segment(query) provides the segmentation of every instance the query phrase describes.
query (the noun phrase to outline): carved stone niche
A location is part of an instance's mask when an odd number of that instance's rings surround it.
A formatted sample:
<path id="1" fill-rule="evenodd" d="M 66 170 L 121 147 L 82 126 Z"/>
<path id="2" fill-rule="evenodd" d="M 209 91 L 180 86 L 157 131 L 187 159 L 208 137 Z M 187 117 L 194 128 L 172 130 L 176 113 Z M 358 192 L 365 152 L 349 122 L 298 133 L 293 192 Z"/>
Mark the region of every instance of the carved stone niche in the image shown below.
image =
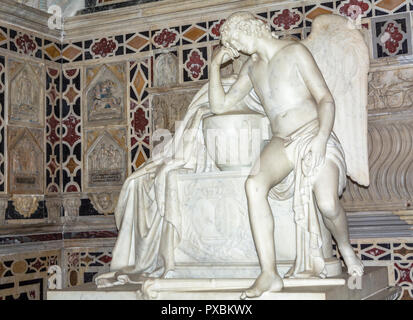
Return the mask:
<path id="1" fill-rule="evenodd" d="M 127 171 L 127 153 L 125 149 L 121 147 L 118 141 L 110 134 L 105 130 L 90 146 L 86 154 L 86 186 L 87 190 L 100 192 L 102 188 L 109 189 L 119 189 L 122 185 L 126 177 Z"/>
<path id="2" fill-rule="evenodd" d="M 161 53 L 155 60 L 154 73 L 154 87 L 162 87 L 175 86 L 178 84 L 179 74 L 179 68 L 178 57 L 174 54 L 170 52 L 165 53 Z"/>
<path id="3" fill-rule="evenodd" d="M 43 194 L 44 182 L 44 156 L 42 148 L 43 142 L 43 133 L 41 129 L 37 129 L 17 128 L 9 126 L 8 130 L 9 138 L 8 156 L 9 162 L 9 183 L 8 185 L 9 193 L 16 194 Z"/>
<path id="4" fill-rule="evenodd" d="M 126 99 L 126 91 L 125 72 L 123 64 L 109 65 L 105 65 L 98 67 L 91 67 L 86 70 L 87 80 L 88 85 L 85 90 L 86 94 L 86 103 L 85 114 L 84 116 L 86 125 L 119 124 L 126 121 L 125 103 Z"/>
<path id="5" fill-rule="evenodd" d="M 17 60 L 10 59 L 9 76 L 9 123 L 42 126 L 44 122 L 44 89 L 43 85 L 44 81 L 44 67 L 27 62 L 21 62 Z"/>
<path id="6" fill-rule="evenodd" d="M 98 212 L 103 214 L 106 215 L 114 213 L 117 203 L 119 195 L 119 192 L 102 192 L 100 193 L 92 193 L 88 194 L 88 196 L 91 202 L 94 207 Z"/>

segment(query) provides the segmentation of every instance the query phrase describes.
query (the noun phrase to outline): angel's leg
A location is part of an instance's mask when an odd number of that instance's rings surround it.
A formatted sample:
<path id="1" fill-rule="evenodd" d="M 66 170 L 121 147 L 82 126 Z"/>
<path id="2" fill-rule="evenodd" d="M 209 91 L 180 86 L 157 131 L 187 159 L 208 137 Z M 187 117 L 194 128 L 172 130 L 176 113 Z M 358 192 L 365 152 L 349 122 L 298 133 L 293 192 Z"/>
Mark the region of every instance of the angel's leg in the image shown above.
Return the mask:
<path id="1" fill-rule="evenodd" d="M 361 276 L 363 273 L 363 263 L 357 258 L 351 245 L 349 239 L 347 220 L 345 212 L 339 200 L 338 192 L 339 170 L 334 162 L 326 158 L 326 164 L 320 171 L 320 173 L 315 182 L 313 189 L 317 204 L 322 214 L 326 226 L 332 234 L 338 246 L 340 253 L 344 260 L 349 274 L 355 274 Z"/>
<path id="2" fill-rule="evenodd" d="M 274 235 L 274 221 L 271 208 L 268 202 L 268 193 L 271 187 L 279 183 L 290 173 L 293 168 L 292 164 L 288 159 L 284 150 L 284 142 L 279 138 L 274 137 L 261 153 L 260 157 L 254 165 L 252 172 L 257 173 L 248 177 L 245 186 L 248 204 L 250 225 L 261 268 L 261 273 L 252 286 L 242 294 L 241 298 L 252 297 L 257 297 L 268 290 L 277 291 L 281 290 L 283 286 L 282 280 L 277 271 L 276 266 Z"/>

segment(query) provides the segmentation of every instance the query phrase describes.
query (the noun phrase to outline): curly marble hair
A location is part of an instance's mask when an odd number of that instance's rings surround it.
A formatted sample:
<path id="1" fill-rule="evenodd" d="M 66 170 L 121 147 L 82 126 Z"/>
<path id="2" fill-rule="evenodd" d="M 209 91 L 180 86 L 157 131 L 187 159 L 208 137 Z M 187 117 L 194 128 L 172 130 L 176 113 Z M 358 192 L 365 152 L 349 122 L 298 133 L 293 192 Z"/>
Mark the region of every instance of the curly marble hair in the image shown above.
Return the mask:
<path id="1" fill-rule="evenodd" d="M 221 42 L 225 47 L 229 47 L 229 43 L 231 39 L 238 40 L 240 32 L 251 36 L 258 37 L 272 37 L 271 31 L 269 25 L 258 19 L 252 14 L 248 12 L 237 12 L 232 14 L 231 14 L 221 27 L 220 31 L 221 33 Z"/>

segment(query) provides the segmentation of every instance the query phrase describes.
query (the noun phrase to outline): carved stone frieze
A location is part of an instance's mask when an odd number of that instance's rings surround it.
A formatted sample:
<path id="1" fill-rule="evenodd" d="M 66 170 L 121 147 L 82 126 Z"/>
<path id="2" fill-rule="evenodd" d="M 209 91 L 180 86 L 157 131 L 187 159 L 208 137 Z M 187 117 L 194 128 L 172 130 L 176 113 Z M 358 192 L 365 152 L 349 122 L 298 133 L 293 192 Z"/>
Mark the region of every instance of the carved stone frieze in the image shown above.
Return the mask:
<path id="1" fill-rule="evenodd" d="M 12 123 L 30 125 L 43 125 L 44 121 L 44 84 L 44 67 L 41 65 L 37 65 L 27 62 L 24 63 L 19 61 L 11 60 L 9 72 L 9 122 Z"/>
<path id="2" fill-rule="evenodd" d="M 385 111 L 395 111 L 409 109 L 413 103 L 413 68 L 403 68 L 401 69 L 377 71 L 369 73 L 369 79 L 368 108 L 370 112 Z"/>
<path id="3" fill-rule="evenodd" d="M 86 70 L 86 76 L 88 84 L 85 90 L 86 100 L 86 105 L 84 118 L 87 125 L 114 124 L 118 124 L 124 122 L 126 119 L 125 107 L 126 95 L 126 86 L 124 64 L 122 63 L 112 65 L 104 65 L 97 67 L 91 67 Z"/>
<path id="4" fill-rule="evenodd" d="M 370 121 L 368 130 L 369 148 L 370 187 L 361 187 L 349 180 L 345 191 L 342 198 L 343 204 L 347 210 L 366 210 L 407 209 L 413 207 L 413 118 L 407 120 L 393 120 L 389 119 L 377 121 Z"/>
<path id="5" fill-rule="evenodd" d="M 44 174 L 43 148 L 43 138 L 41 129 L 18 128 L 9 126 L 8 131 L 8 146 L 9 154 L 8 158 L 9 162 L 9 192 L 15 194 L 43 194 Z"/>
<path id="6" fill-rule="evenodd" d="M 126 142 L 126 129 L 120 128 L 116 130 L 112 129 L 110 134 L 108 130 L 103 130 L 97 131 L 89 130 L 87 133 L 87 138 L 88 144 L 86 152 L 86 162 L 85 166 L 86 170 L 86 189 L 93 191 L 99 191 L 103 187 L 111 189 L 119 189 L 126 177 L 127 173 L 127 154 L 125 142 Z"/>

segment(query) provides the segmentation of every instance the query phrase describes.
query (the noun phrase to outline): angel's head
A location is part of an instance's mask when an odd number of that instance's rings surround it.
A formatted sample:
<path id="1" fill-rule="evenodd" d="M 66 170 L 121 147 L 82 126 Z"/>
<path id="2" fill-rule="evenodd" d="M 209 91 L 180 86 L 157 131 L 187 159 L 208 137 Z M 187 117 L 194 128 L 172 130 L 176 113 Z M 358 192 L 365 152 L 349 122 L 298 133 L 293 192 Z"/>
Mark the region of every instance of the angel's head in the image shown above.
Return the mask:
<path id="1" fill-rule="evenodd" d="M 248 12 L 238 12 L 229 16 L 220 29 L 222 44 L 226 47 L 237 51 L 241 51 L 249 55 L 255 53 L 256 39 L 263 38 L 272 38 L 270 27 L 261 20 L 254 17 L 254 15 Z"/>

